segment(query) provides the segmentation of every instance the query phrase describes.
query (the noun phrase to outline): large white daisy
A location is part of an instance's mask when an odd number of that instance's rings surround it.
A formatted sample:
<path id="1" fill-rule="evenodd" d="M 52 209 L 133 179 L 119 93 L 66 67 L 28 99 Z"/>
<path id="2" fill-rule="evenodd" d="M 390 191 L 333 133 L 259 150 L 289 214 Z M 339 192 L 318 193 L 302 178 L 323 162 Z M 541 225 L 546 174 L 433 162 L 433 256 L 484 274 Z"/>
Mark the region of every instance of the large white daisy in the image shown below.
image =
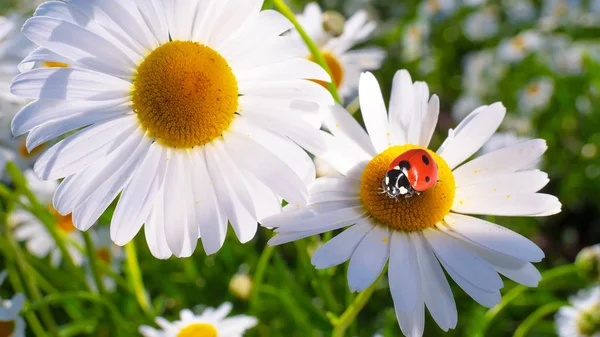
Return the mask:
<path id="1" fill-rule="evenodd" d="M 560 212 L 561 205 L 555 196 L 537 193 L 548 181 L 547 174 L 538 170 L 523 170 L 546 151 L 545 141 L 538 139 L 526 141 L 486 154 L 464 164 L 494 133 L 504 118 L 505 109 L 500 102 L 476 109 L 459 124 L 436 152 L 427 149 L 437 123 L 439 104 L 438 96 L 429 96 L 428 86 L 422 82 L 413 83 L 408 72 L 399 70 L 394 79 L 388 116 L 378 83 L 371 73 L 362 74 L 359 90 L 362 114 L 368 133 L 341 107 L 332 108 L 325 118 L 325 124 L 334 136 L 328 136 L 329 148 L 323 158 L 344 176 L 318 178 L 309 188 L 309 205 L 291 205 L 289 211 L 263 220 L 262 225 L 276 228 L 277 234 L 269 243 L 280 244 L 349 226 L 347 230 L 326 243 L 313 254 L 312 261 L 317 268 L 328 268 L 349 260 L 348 283 L 352 291 L 362 291 L 376 280 L 389 259 L 388 278 L 399 324 L 405 336 L 422 336 L 424 328 L 424 306 L 443 330 L 454 328 L 457 322 L 457 311 L 452 293 L 441 266 L 465 292 L 482 305 L 491 307 L 500 302 L 503 283 L 498 273 L 528 286 L 536 286 L 541 276 L 531 262 L 539 262 L 545 255 L 536 245 L 524 237 L 503 227 L 467 214 L 510 216 L 544 216 Z M 423 149 L 431 155 L 438 167 L 439 181 L 418 196 L 395 199 L 381 192 L 383 182 L 390 164 L 396 157 L 410 149 Z M 424 160 L 420 166 L 432 164 L 429 160 Z"/>
<path id="2" fill-rule="evenodd" d="M 25 243 L 26 248 L 32 255 L 43 258 L 49 255 L 51 263 L 56 266 L 62 261 L 62 254 L 54 239 L 45 226 L 37 216 L 22 208 L 18 208 L 8 214 L 8 225 L 14 228 L 14 235 L 17 240 Z M 34 194 L 42 205 L 46 206 L 55 219 L 55 225 L 58 231 L 66 240 L 67 249 L 73 260 L 76 265 L 81 265 L 84 260 L 81 250 L 84 244 L 83 235 L 74 227 L 70 213 L 64 216 L 58 213 L 54 208 L 52 204 L 52 197 L 56 190 L 59 184 L 57 180 L 46 181 L 40 180 L 32 170 L 23 172 L 30 189 Z"/>
<path id="3" fill-rule="evenodd" d="M 14 94 L 36 100 L 19 111 L 11 126 L 15 136 L 29 132 L 27 146 L 31 148 L 71 131 L 79 130 L 44 153 L 35 164 L 35 172 L 44 179 L 65 178 L 54 196 L 54 207 L 62 214 L 73 213 L 73 222 L 78 229 L 87 230 L 113 201 L 121 193 L 111 224 L 111 239 L 120 246 L 129 242 L 145 223 L 146 239 L 153 254 L 160 258 L 192 255 L 200 236 L 207 254 L 215 253 L 222 246 L 230 221 L 241 243 L 249 241 L 255 235 L 257 219 L 280 212 L 281 198 L 300 203 L 307 197 L 306 183 L 314 178 L 314 168 L 310 159 L 300 146 L 314 152 L 320 151 L 318 105 L 333 103 L 331 96 L 321 85 L 305 79 L 325 81 L 330 77 L 323 69 L 307 59 L 292 37 L 280 35 L 293 27 L 278 11 L 260 11 L 263 0 L 158 1 L 70 0 L 65 2 L 51 1 L 41 5 L 23 27 L 24 35 L 40 46 L 23 62 L 60 62 L 68 64 L 70 68 L 39 68 L 24 72 L 15 78 L 11 89 Z"/>
<path id="4" fill-rule="evenodd" d="M 556 316 L 556 327 L 560 337 L 600 337 L 600 285 L 593 288 L 579 291 L 578 295 L 570 298 L 570 306 L 566 306 L 561 308 Z"/>
<path id="5" fill-rule="evenodd" d="M 333 12 L 323 12 L 317 3 L 311 2 L 305 7 L 303 12 L 296 17 L 307 33 L 319 48 L 332 74 L 332 80 L 336 85 L 341 96 L 347 98 L 356 92 L 361 71 L 379 69 L 386 55 L 385 51 L 381 48 L 373 47 L 351 50 L 356 45 L 366 41 L 373 33 L 376 28 L 376 22 L 369 19 L 367 12 L 363 10 L 355 13 L 345 23 L 341 14 Z M 313 60 L 309 50 L 296 33 L 296 39 L 300 48 L 304 48 L 306 57 Z"/>
<path id="6" fill-rule="evenodd" d="M 25 297 L 22 293 L 17 293 L 9 300 L 0 299 L 0 336 L 5 337 L 25 337 L 25 322 L 19 314 L 25 302 Z M 0 272 L 0 285 L 3 283 L 8 275 L 7 271 Z"/>
<path id="7" fill-rule="evenodd" d="M 249 329 L 255 326 L 259 321 L 255 318 L 250 316 L 242 315 L 227 317 L 232 309 L 231 303 L 224 303 L 216 309 L 210 308 L 205 309 L 200 315 L 195 315 L 191 310 L 185 309 L 180 312 L 180 320 L 174 322 L 170 322 L 160 316 L 155 320 L 162 330 L 158 330 L 148 326 L 141 326 L 139 330 L 144 337 L 196 337 L 200 336 L 205 337 L 241 337 Z"/>

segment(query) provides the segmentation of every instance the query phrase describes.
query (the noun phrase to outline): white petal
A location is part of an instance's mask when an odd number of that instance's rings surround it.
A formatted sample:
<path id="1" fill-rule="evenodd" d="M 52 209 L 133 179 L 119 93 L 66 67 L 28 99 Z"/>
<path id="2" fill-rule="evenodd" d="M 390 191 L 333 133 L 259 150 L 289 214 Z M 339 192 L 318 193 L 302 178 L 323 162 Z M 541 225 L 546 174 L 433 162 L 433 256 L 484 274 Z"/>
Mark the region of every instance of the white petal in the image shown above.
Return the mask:
<path id="1" fill-rule="evenodd" d="M 80 197 L 73 211 L 73 222 L 76 228 L 85 231 L 95 223 L 106 209 L 122 190 L 147 153 L 149 147 L 151 142 L 140 137 L 137 142 L 136 147 L 130 152 L 124 147 L 106 159 L 107 165 L 93 177 L 88 177 L 89 180 L 86 185 L 81 187 Z"/>
<path id="2" fill-rule="evenodd" d="M 367 220 L 349 228 L 326 243 L 318 249 L 313 255 L 311 261 L 314 266 L 318 269 L 323 269 L 332 267 L 343 263 L 351 258 L 356 248 L 363 239 L 373 228 L 369 221 Z"/>
<path id="3" fill-rule="evenodd" d="M 199 228 L 195 216 L 195 211 L 194 206 L 195 202 L 192 192 L 192 186 L 189 182 L 191 178 L 190 168 L 191 164 L 186 151 L 170 150 L 168 154 L 168 161 L 164 184 L 164 193 L 167 196 L 164 201 L 164 217 L 163 224 L 166 236 L 167 243 L 172 253 L 178 257 L 189 257 L 195 249 L 199 236 Z"/>
<path id="4" fill-rule="evenodd" d="M 429 89 L 426 83 L 422 82 L 415 82 L 413 86 L 414 96 L 414 104 L 413 108 L 414 110 L 410 124 L 407 130 L 407 142 L 410 144 L 419 144 L 421 137 L 421 130 L 425 122 L 425 118 L 428 118 L 428 111 Z"/>
<path id="5" fill-rule="evenodd" d="M 491 308 L 498 304 L 502 301 L 501 295 L 499 290 L 490 291 L 484 290 L 478 287 L 469 280 L 457 272 L 455 270 L 442 260 L 440 261 L 450 276 L 459 286 L 462 289 L 472 298 L 477 302 L 482 305 L 488 308 Z"/>
<path id="6" fill-rule="evenodd" d="M 55 18 L 43 16 L 38 16 L 30 19 L 23 25 L 23 33 L 28 39 L 41 46 L 57 53 L 80 64 L 97 71 L 117 76 L 129 76 L 133 74 L 136 65 L 116 46 L 101 36 L 94 33 L 75 24 Z"/>
<path id="7" fill-rule="evenodd" d="M 469 185 L 465 187 L 461 186 L 457 186 L 455 198 L 462 199 L 472 196 L 479 196 L 499 194 L 515 194 L 534 193 L 540 190 L 549 182 L 548 175 L 544 172 L 537 170 L 531 170 L 529 171 L 520 171 L 511 173 L 507 173 L 495 175 L 492 179 L 478 183 Z"/>
<path id="8" fill-rule="evenodd" d="M 226 1 L 220 1 L 226 3 L 221 15 L 217 20 L 218 24 L 218 29 L 211 33 L 208 43 L 209 45 L 220 46 L 230 40 L 233 39 L 242 33 L 256 18 L 263 4 L 263 0 L 249 0 L 241 2 L 228 0 Z"/>
<path id="9" fill-rule="evenodd" d="M 425 312 L 424 303 L 421 295 L 418 293 L 419 299 L 415 308 L 413 311 L 407 312 L 402 310 L 397 307 L 395 308 L 396 316 L 402 332 L 405 336 L 410 337 L 421 337 L 423 336 L 425 321 Z"/>
<path id="10" fill-rule="evenodd" d="M 134 116 L 127 116 L 121 118 L 88 127 L 80 131 L 55 145 L 41 155 L 35 164 L 34 169 L 35 173 L 43 179 L 48 180 L 62 178 L 77 172 L 89 166 L 102 159 L 114 150 L 129 136 L 136 126 L 138 119 Z"/>
<path id="11" fill-rule="evenodd" d="M 442 330 L 446 331 L 456 326 L 457 322 L 457 313 L 456 306 L 451 289 L 440 265 L 436 259 L 431 248 L 420 233 L 411 233 L 410 235 L 416 249 L 420 271 L 422 286 L 422 291 L 425 303 L 432 316 Z"/>
<path id="12" fill-rule="evenodd" d="M 544 252 L 536 245 L 528 239 L 521 235 L 506 228 L 484 220 L 474 217 L 457 214 L 452 214 L 445 217 L 445 223 L 452 231 L 458 234 L 468 242 L 490 250 L 508 255 L 518 259 L 535 262 L 541 261 L 544 257 Z"/>
<path id="13" fill-rule="evenodd" d="M 331 105 L 335 103 L 330 93 L 323 87 L 319 84 L 308 80 L 298 79 L 293 79 L 295 80 L 262 82 L 255 83 L 244 88 L 240 88 L 240 94 L 268 98 L 284 98 L 314 102 L 326 105 Z"/>
<path id="14" fill-rule="evenodd" d="M 422 304 L 419 271 L 417 263 L 417 258 L 413 244 L 405 233 L 399 232 L 393 232 L 391 238 L 389 267 L 388 271 L 389 285 L 396 311 L 401 310 L 406 312 L 419 311 L 417 304 Z"/>
<path id="15" fill-rule="evenodd" d="M 321 226 L 314 229 L 309 230 L 287 231 L 277 232 L 275 236 L 271 239 L 270 239 L 268 243 L 273 246 L 291 242 L 295 241 L 319 234 L 340 229 L 349 225 L 359 224 L 367 220 L 368 215 L 364 215 L 354 221 L 325 224 Z"/>
<path id="16" fill-rule="evenodd" d="M 459 165 L 482 147 L 485 142 L 492 136 L 499 126 L 503 119 L 507 109 L 501 103 L 497 102 L 489 106 L 484 106 L 475 110 L 469 115 L 457 126 L 455 130 L 451 130 L 448 137 L 437 152 L 444 158 L 451 169 Z"/>
<path id="17" fill-rule="evenodd" d="M 367 164 L 373 157 L 365 152 L 356 144 L 351 142 L 347 142 L 342 138 L 335 137 L 327 133 L 323 132 L 322 139 L 324 140 L 327 151 L 319 156 L 323 160 L 334 168 L 335 170 L 348 177 L 350 176 L 352 172 L 358 175 L 358 180 Z M 359 170 L 356 168 L 365 164 L 362 168 L 363 170 Z"/>
<path id="18" fill-rule="evenodd" d="M 136 3 L 141 15 L 149 29 L 150 29 L 159 43 L 163 44 L 169 41 L 169 34 L 167 20 L 164 14 L 164 8 L 161 0 L 135 0 Z"/>
<path id="19" fill-rule="evenodd" d="M 236 233 L 240 242 L 245 243 L 253 238 L 257 228 L 257 221 L 253 202 L 242 177 L 234 163 L 227 155 L 221 144 L 217 141 L 213 141 L 205 146 L 207 165 L 211 179 L 214 183 L 216 194 Z"/>
<path id="20" fill-rule="evenodd" d="M 352 255 L 348 269 L 348 282 L 350 290 L 354 292 L 363 291 L 376 281 L 383 269 L 389 257 L 390 243 L 389 241 L 390 237 L 389 228 L 376 225 L 365 237 L 359 244 Z"/>
<path id="21" fill-rule="evenodd" d="M 526 193 L 524 194 L 510 194 L 475 196 L 470 196 L 463 199 L 455 199 L 451 210 L 459 213 L 489 215 L 510 216 L 543 216 L 552 215 L 560 212 L 561 208 L 561 203 L 555 196 L 539 193 Z"/>
<path id="22" fill-rule="evenodd" d="M 204 249 L 207 255 L 215 254 L 222 246 L 226 237 L 228 223 L 227 217 L 219 204 L 214 188 L 214 184 L 209 175 L 205 159 L 204 148 L 194 151 L 191 158 L 193 167 L 192 181 L 194 197 L 196 201 L 196 211 L 198 216 L 200 232 Z"/>
<path id="23" fill-rule="evenodd" d="M 409 129 L 413 127 L 412 122 L 415 122 L 415 127 L 421 128 L 420 119 L 416 118 L 417 111 L 415 108 L 415 92 L 410 74 L 405 70 L 400 70 L 394 75 L 389 109 L 389 126 L 394 144 L 401 144 L 412 143 L 408 138 L 409 134 Z"/>
<path id="24" fill-rule="evenodd" d="M 276 214 L 280 214 L 282 210 L 282 199 L 268 187 L 253 175 L 245 172 L 244 175 L 244 180 L 246 183 L 250 193 L 253 197 L 253 201 L 257 216 L 258 222 L 267 217 Z"/>
<path id="25" fill-rule="evenodd" d="M 61 120 L 66 117 L 73 118 L 77 118 L 89 115 L 101 115 L 108 114 L 108 117 L 112 117 L 111 112 L 117 110 L 123 113 L 131 111 L 131 107 L 122 106 L 128 100 L 115 100 L 103 102 L 70 101 L 36 100 L 22 108 L 15 116 L 12 121 L 11 126 L 12 131 L 15 136 L 21 135 L 31 130 L 35 127 L 48 122 L 57 120 Z"/>
<path id="26" fill-rule="evenodd" d="M 439 109 L 439 99 L 437 95 L 433 95 L 429 101 L 427 108 L 426 114 L 423 119 L 423 123 L 418 144 L 419 145 L 424 147 L 428 147 L 435 130 L 438 121 Z"/>
<path id="27" fill-rule="evenodd" d="M 359 202 L 353 201 L 347 201 L 341 202 L 332 201 L 324 203 L 306 206 L 297 211 L 285 212 L 265 219 L 260 223 L 266 227 L 279 227 L 276 232 L 314 230 L 325 225 L 334 224 L 340 224 L 340 226 L 349 225 L 356 222 L 360 218 L 367 212 Z M 333 206 L 328 209 L 323 209 L 322 205 Z"/>
<path id="28" fill-rule="evenodd" d="M 164 190 L 160 190 L 157 194 L 153 204 L 152 209 L 148 218 L 145 222 L 144 231 L 145 229 L 145 237 L 149 248 L 153 256 L 159 259 L 168 259 L 172 254 L 167 243 L 166 238 L 165 228 L 163 224 L 164 220 L 164 201 L 165 197 Z"/>
<path id="29" fill-rule="evenodd" d="M 166 169 L 166 153 L 159 144 L 155 143 L 151 146 L 146 156 L 134 174 L 132 179 L 124 189 L 122 194 L 118 202 L 113 216 L 111 221 L 110 230 L 111 239 L 118 245 L 123 245 L 132 240 L 139 231 L 145 221 L 148 217 L 157 194 L 160 190 L 163 183 Z"/>
<path id="30" fill-rule="evenodd" d="M 84 69 L 64 68 L 38 68 L 16 76 L 11 86 L 11 93 L 20 96 L 34 99 L 77 100 L 103 101 L 127 97 L 130 93 L 131 83 L 122 79 L 105 74 Z"/>
<path id="31" fill-rule="evenodd" d="M 240 167 L 246 169 L 263 183 L 290 203 L 305 203 L 308 196 L 308 191 L 301 178 L 297 176 L 293 170 L 268 150 L 248 137 L 243 136 L 236 133 L 230 133 L 225 136 L 224 145 L 234 156 L 239 163 Z"/>
<path id="32" fill-rule="evenodd" d="M 387 119 L 387 113 L 385 105 L 379 85 L 376 78 L 369 72 L 361 74 L 359 88 L 360 104 L 363 118 L 366 128 L 376 151 L 379 153 L 388 148 L 392 143 L 390 136 L 390 132 Z"/>
<path id="33" fill-rule="evenodd" d="M 457 186 L 465 186 L 483 181 L 489 180 L 497 174 L 514 172 L 523 169 L 527 167 L 540 158 L 547 148 L 546 142 L 541 139 L 534 139 L 517 143 L 511 146 L 487 153 L 473 160 L 468 162 L 454 170 L 453 172 Z"/>
<path id="34" fill-rule="evenodd" d="M 191 41 L 195 22 L 202 23 L 198 20 L 201 15 L 207 15 L 207 13 L 199 13 L 198 10 L 203 8 L 199 5 L 200 1 L 163 1 L 164 14 L 167 19 L 169 30 L 169 34 L 172 40 Z M 207 44 L 205 40 L 201 40 L 202 44 Z M 217 14 L 213 12 L 212 15 Z"/>
<path id="35" fill-rule="evenodd" d="M 466 248 L 458 241 L 438 230 L 429 228 L 424 230 L 423 234 L 433 249 L 437 258 L 459 275 L 481 289 L 488 291 L 495 291 L 503 287 L 503 283 L 500 277 L 497 273 L 488 263 Z"/>
<path id="36" fill-rule="evenodd" d="M 62 56 L 53 52 L 48 49 L 42 47 L 38 47 L 28 55 L 19 63 L 18 68 L 20 72 L 24 72 L 28 70 L 31 70 L 36 63 L 41 63 L 49 61 L 52 62 L 58 62 L 68 64 L 71 66 L 78 64 L 72 60 Z"/>
<path id="37" fill-rule="evenodd" d="M 305 79 L 318 80 L 328 82 L 331 80 L 329 74 L 321 67 L 317 64 L 307 59 L 290 59 L 271 65 L 258 67 L 240 71 L 236 76 L 240 90 L 243 91 L 243 88 L 253 85 L 254 83 L 274 81 L 285 81 L 299 79 Z"/>
<path id="38" fill-rule="evenodd" d="M 350 114 L 342 107 L 336 104 L 332 106 L 323 108 L 323 118 L 324 124 L 334 136 L 344 139 L 345 142 L 354 142 L 364 150 L 369 155 L 374 156 L 377 154 L 370 139 L 368 134 L 366 132 Z"/>

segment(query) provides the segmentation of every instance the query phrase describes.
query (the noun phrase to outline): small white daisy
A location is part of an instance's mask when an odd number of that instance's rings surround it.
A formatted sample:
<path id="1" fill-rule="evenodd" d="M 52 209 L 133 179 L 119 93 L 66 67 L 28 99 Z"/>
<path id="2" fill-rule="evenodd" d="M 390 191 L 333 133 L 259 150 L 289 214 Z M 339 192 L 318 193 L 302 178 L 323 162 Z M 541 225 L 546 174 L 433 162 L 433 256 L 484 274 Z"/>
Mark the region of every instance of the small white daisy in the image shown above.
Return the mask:
<path id="1" fill-rule="evenodd" d="M 291 202 L 304 202 L 307 194 L 306 184 L 314 178 L 314 166 L 302 147 L 314 153 L 321 151 L 319 106 L 334 103 L 328 90 L 310 80 L 328 81 L 329 76 L 322 68 L 307 59 L 292 37 L 280 35 L 293 27 L 280 13 L 270 10 L 261 11 L 263 0 L 198 1 L 152 0 L 121 1 L 111 0 L 72 0 L 44 2 L 22 28 L 23 34 L 39 46 L 23 62 L 58 62 L 69 64 L 70 68 L 38 68 L 22 73 L 15 78 L 11 88 L 13 94 L 36 100 L 19 111 L 13 120 L 12 130 L 15 135 L 28 133 L 27 146 L 31 148 L 69 132 L 79 130 L 42 154 L 35 164 L 35 172 L 44 179 L 64 178 L 52 201 L 56 209 L 62 215 L 72 213 L 75 226 L 81 230 L 88 230 L 120 193 L 110 227 L 112 240 L 119 245 L 127 244 L 144 226 L 147 241 L 153 255 L 160 258 L 191 256 L 200 237 L 208 255 L 217 252 L 224 242 L 229 222 L 242 243 L 254 238 L 258 219 L 280 212 L 282 198 Z"/>
<path id="2" fill-rule="evenodd" d="M 501 42 L 498 47 L 498 55 L 501 60 L 513 63 L 520 61 L 533 52 L 538 50 L 542 47 L 544 40 L 540 34 L 534 31 L 524 31 L 512 38 Z"/>
<path id="3" fill-rule="evenodd" d="M 344 176 L 319 178 L 311 184 L 308 206 L 288 205 L 286 212 L 263 220 L 262 226 L 275 227 L 277 234 L 269 244 L 280 244 L 349 226 L 345 231 L 320 247 L 312 256 L 312 262 L 318 269 L 331 267 L 349 260 L 348 281 L 351 291 L 361 291 L 369 287 L 378 277 L 389 259 L 388 278 L 399 324 L 404 334 L 413 337 L 423 335 L 425 305 L 442 330 L 454 329 L 458 317 L 453 295 L 442 268 L 477 302 L 490 308 L 501 301 L 502 280 L 498 273 L 525 285 L 536 286 L 541 276 L 531 262 L 539 262 L 544 256 L 543 251 L 526 238 L 501 226 L 470 215 L 523 216 L 545 216 L 560 212 L 561 204 L 555 196 L 536 192 L 548 183 L 547 173 L 537 170 L 523 170 L 541 156 L 547 148 L 544 140 L 537 139 L 525 141 L 481 156 L 465 163 L 494 133 L 504 118 L 505 110 L 501 102 L 477 108 L 452 130 L 436 153 L 427 148 L 438 120 L 439 100 L 434 94 L 430 99 L 428 86 L 422 82 L 413 83 L 407 71 L 399 71 L 394 78 L 388 116 L 380 88 L 374 76 L 366 72 L 361 78 L 359 93 L 362 114 L 368 133 L 343 109 L 338 106 L 328 111 L 324 123 L 334 135 L 327 137 L 329 149 L 323 157 Z M 400 155 L 413 148 L 421 154 L 392 168 L 390 164 Z M 436 172 L 439 180 L 433 186 L 418 193 L 412 188 L 418 184 L 432 183 L 430 176 Z M 393 183 L 399 195 L 391 197 Z"/>
<path id="4" fill-rule="evenodd" d="M 24 209 L 18 208 L 8 214 L 8 225 L 14 228 L 14 235 L 17 240 L 25 243 L 26 248 L 32 255 L 43 258 L 49 255 L 52 264 L 56 266 L 59 265 L 62 259 L 62 255 L 53 238 L 44 225 L 35 215 Z M 52 205 L 52 197 L 57 189 L 59 182 L 54 180 L 46 181 L 40 180 L 33 171 L 30 170 L 23 172 L 30 189 L 35 195 L 40 203 L 46 206 L 56 220 L 55 224 L 58 232 L 66 236 L 67 248 L 76 265 L 81 265 L 84 259 L 81 250 L 84 246 L 84 241 L 80 232 L 76 230 L 72 222 L 71 215 L 64 216 L 59 214 Z"/>
<path id="5" fill-rule="evenodd" d="M 450 15 L 457 9 L 458 5 L 456 0 L 429 0 L 423 1 L 420 5 L 419 10 L 422 14 L 428 17 L 439 15 L 440 16 L 445 17 Z"/>
<path id="6" fill-rule="evenodd" d="M 110 232 L 108 227 L 101 227 L 92 232 L 92 237 L 96 252 L 96 258 L 100 261 L 108 266 L 111 270 L 117 274 L 121 272 L 123 261 L 125 257 L 124 252 L 122 248 L 114 244 L 110 238 Z M 102 281 L 106 290 L 111 291 L 116 290 L 116 284 L 115 279 L 107 275 L 103 275 Z M 92 289 L 96 290 L 97 288 L 88 259 L 85 264 L 87 282 L 91 285 Z"/>
<path id="7" fill-rule="evenodd" d="M 518 24 L 526 24 L 531 22 L 536 19 L 536 7 L 531 1 L 527 0 L 509 0 L 504 2 L 504 6 L 508 20 L 513 23 Z"/>
<path id="8" fill-rule="evenodd" d="M 554 83 L 552 79 L 547 77 L 543 77 L 541 78 L 535 79 L 530 82 L 522 89 L 518 92 L 519 100 L 519 109 L 528 114 L 534 111 L 545 108 L 550 101 L 554 92 Z"/>
<path id="9" fill-rule="evenodd" d="M 430 32 L 430 26 L 428 20 L 419 19 L 407 25 L 404 29 L 402 40 L 402 56 L 404 60 L 409 62 L 417 59 L 424 55 L 427 48 L 426 42 Z"/>
<path id="10" fill-rule="evenodd" d="M 25 337 L 25 322 L 23 318 L 19 316 L 19 314 L 25 302 L 25 296 L 19 292 L 9 300 L 0 299 L 0 336 L 5 337 Z M 2 285 L 8 275 L 7 271 L 0 272 L 0 285 Z"/>
<path id="11" fill-rule="evenodd" d="M 341 14 L 332 12 L 323 12 L 317 3 L 311 2 L 305 7 L 303 12 L 296 17 L 307 33 L 318 46 L 332 73 L 332 80 L 336 85 L 341 96 L 347 98 L 355 93 L 358 87 L 358 79 L 362 71 L 378 69 L 381 65 L 386 55 L 383 49 L 376 47 L 350 50 L 356 45 L 369 39 L 376 28 L 376 22 L 368 18 L 368 13 L 363 10 L 356 13 L 345 22 Z M 294 36 L 300 48 L 304 48 L 306 58 L 313 60 L 310 52 L 296 32 Z"/>
<path id="12" fill-rule="evenodd" d="M 476 41 L 481 41 L 492 37 L 497 34 L 499 29 L 498 14 L 497 9 L 492 6 L 487 6 L 469 15 L 465 20 L 463 24 L 463 30 L 466 37 L 471 40 Z"/>
<path id="13" fill-rule="evenodd" d="M 576 296 L 570 298 L 571 306 L 566 306 L 561 308 L 556 316 L 556 326 L 560 337 L 600 337 L 600 285 L 590 289 L 580 290 Z"/>
<path id="14" fill-rule="evenodd" d="M 483 50 L 467 54 L 464 58 L 463 63 L 464 71 L 462 81 L 463 88 L 470 93 L 476 94 L 482 97 L 488 94 L 497 87 L 498 82 L 501 80 L 506 73 L 508 69 L 504 62 L 500 62 L 494 52 L 490 50 Z"/>
<path id="15" fill-rule="evenodd" d="M 161 329 L 159 330 L 146 326 L 141 326 L 139 330 L 144 337 L 196 337 L 200 336 L 205 337 L 241 337 L 249 329 L 255 326 L 259 322 L 256 318 L 244 315 L 240 315 L 227 317 L 232 309 L 231 303 L 224 303 L 216 309 L 210 308 L 205 309 L 200 315 L 195 315 L 191 310 L 185 309 L 180 312 L 180 320 L 174 322 L 170 322 L 160 316 L 155 320 Z"/>

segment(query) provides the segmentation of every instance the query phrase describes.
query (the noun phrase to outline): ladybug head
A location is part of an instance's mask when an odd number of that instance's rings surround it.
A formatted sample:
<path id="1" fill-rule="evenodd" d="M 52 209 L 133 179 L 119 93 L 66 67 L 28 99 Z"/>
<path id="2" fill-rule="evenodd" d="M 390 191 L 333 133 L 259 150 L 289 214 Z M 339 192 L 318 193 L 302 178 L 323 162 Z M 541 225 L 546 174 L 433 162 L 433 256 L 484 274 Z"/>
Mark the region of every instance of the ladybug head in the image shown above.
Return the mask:
<path id="1" fill-rule="evenodd" d="M 383 192 L 387 194 L 391 198 L 396 198 L 399 196 L 403 195 L 407 197 L 411 196 L 415 192 L 411 185 L 405 173 L 400 169 L 393 169 L 387 171 L 385 176 L 382 181 L 382 188 Z"/>

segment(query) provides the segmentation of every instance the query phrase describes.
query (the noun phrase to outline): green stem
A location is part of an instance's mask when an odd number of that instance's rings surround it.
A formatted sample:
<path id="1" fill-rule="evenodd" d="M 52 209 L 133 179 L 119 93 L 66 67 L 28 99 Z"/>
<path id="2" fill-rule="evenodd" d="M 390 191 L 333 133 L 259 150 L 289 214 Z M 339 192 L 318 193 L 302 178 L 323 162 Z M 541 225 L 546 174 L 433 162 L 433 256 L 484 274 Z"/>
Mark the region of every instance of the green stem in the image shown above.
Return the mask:
<path id="1" fill-rule="evenodd" d="M 14 260 L 23 277 L 25 286 L 27 288 L 30 298 L 34 300 L 38 300 L 42 298 L 41 292 L 21 250 L 20 246 L 16 242 L 8 229 L 4 231 L 6 241 L 11 250 L 14 252 Z M 58 329 L 51 312 L 47 306 L 41 307 L 40 314 L 49 333 L 53 336 L 58 336 Z"/>
<path id="2" fill-rule="evenodd" d="M 139 304 L 142 309 L 146 314 L 150 314 L 150 306 L 143 282 L 142 276 L 140 271 L 134 239 L 125 245 L 126 257 L 126 261 L 127 273 L 130 285 L 135 294 L 137 300 Z"/>
<path id="3" fill-rule="evenodd" d="M 483 319 L 479 336 L 485 336 L 485 332 L 492 321 L 496 318 L 498 314 L 517 298 L 518 298 L 530 288 L 523 285 L 517 285 L 510 290 L 503 298 L 502 302 L 494 307 L 488 310 Z M 576 274 L 577 270 L 574 264 L 567 264 L 554 268 L 542 273 L 542 279 L 538 287 L 542 287 L 556 279 L 559 279 L 571 274 Z"/>
<path id="4" fill-rule="evenodd" d="M 121 317 L 122 316 L 116 307 L 111 302 L 96 294 L 85 292 L 65 292 L 61 293 L 51 294 L 30 304 L 23 309 L 23 313 L 29 313 L 52 304 L 60 303 L 71 300 L 85 300 L 103 305 L 110 313 L 113 318 L 115 323 L 124 328 L 128 327 L 128 322 L 124 321 Z"/>
<path id="5" fill-rule="evenodd" d="M 287 5 L 283 0 L 273 0 L 273 4 L 275 8 L 289 20 L 291 21 L 307 46 L 315 60 L 321 67 L 327 71 L 331 78 L 333 78 L 332 73 L 325 59 L 322 55 L 319 48 L 305 31 L 296 18 L 293 12 Z M 332 82 L 328 82 L 327 87 L 336 102 L 341 104 L 341 100 L 337 91 L 336 85 Z"/>
<path id="6" fill-rule="evenodd" d="M 263 282 L 265 271 L 273 254 L 275 250 L 274 246 L 267 245 L 263 250 L 259 259 L 253 279 L 253 288 L 251 297 L 250 302 L 250 312 L 254 312 L 258 304 L 259 300 L 259 295 Z"/>
<path id="7" fill-rule="evenodd" d="M 354 300 L 341 316 L 337 320 L 332 322 L 334 329 L 331 337 L 344 337 L 346 331 L 351 324 L 356 318 L 357 316 L 367 303 L 375 290 L 379 282 L 379 280 L 385 272 L 383 270 L 380 276 L 371 286 L 360 293 L 354 298 Z"/>
<path id="8" fill-rule="evenodd" d="M 347 111 L 352 115 L 353 115 L 359 110 L 360 106 L 360 104 L 359 97 L 357 97 L 349 103 L 346 108 Z"/>
<path id="9" fill-rule="evenodd" d="M 561 301 L 551 303 L 547 304 L 541 307 L 536 310 L 530 315 L 518 326 L 513 335 L 513 337 L 525 337 L 526 335 L 536 323 L 547 315 L 557 311 L 562 307 L 569 304 L 567 302 Z"/>
<path id="10" fill-rule="evenodd" d="M 97 255 L 93 240 L 89 232 L 85 231 L 87 232 L 83 232 L 83 236 L 85 241 L 87 253 L 89 260 L 90 268 L 99 294 L 105 294 L 106 290 L 104 283 L 102 279 L 102 275 L 98 267 L 97 259 Z"/>

